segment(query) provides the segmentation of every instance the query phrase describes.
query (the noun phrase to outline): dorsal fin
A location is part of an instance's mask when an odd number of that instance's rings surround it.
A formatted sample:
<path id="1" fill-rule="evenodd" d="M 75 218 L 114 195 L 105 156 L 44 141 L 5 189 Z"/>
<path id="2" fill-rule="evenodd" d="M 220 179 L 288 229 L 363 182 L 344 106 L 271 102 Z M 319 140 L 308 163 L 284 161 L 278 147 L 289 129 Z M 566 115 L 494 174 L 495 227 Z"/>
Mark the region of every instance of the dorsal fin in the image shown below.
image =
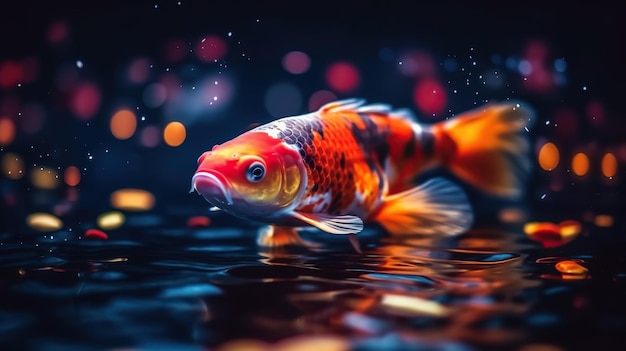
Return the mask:
<path id="1" fill-rule="evenodd" d="M 390 117 L 406 119 L 413 121 L 417 121 L 414 115 L 408 108 L 396 109 L 395 110 L 389 105 L 380 103 L 366 104 L 366 100 L 358 98 L 352 98 L 348 99 L 340 100 L 324 104 L 319 110 L 320 113 L 335 113 L 345 111 L 352 111 L 358 113 L 373 113 L 390 116 Z"/>

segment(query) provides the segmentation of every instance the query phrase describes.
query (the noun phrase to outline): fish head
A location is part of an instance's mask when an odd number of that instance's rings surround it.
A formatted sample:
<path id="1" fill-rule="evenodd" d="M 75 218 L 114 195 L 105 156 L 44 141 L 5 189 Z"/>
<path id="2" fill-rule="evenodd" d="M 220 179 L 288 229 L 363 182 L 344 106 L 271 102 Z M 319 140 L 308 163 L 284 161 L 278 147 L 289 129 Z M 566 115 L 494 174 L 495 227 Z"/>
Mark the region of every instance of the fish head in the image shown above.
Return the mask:
<path id="1" fill-rule="evenodd" d="M 214 146 L 212 150 L 203 153 L 198 160 L 198 167 L 192 179 L 192 189 L 198 192 L 212 205 L 237 216 L 261 220 L 275 218 L 293 209 L 304 194 L 307 178 L 304 163 L 299 153 L 284 142 L 265 133 L 251 131 L 220 145 Z"/>

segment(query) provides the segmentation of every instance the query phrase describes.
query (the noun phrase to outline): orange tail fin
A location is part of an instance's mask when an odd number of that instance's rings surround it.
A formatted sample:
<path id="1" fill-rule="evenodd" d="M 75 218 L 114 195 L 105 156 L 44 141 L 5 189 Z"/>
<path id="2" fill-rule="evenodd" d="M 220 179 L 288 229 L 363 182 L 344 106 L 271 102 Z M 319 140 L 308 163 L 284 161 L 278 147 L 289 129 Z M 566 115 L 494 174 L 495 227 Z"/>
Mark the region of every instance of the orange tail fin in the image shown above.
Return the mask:
<path id="1" fill-rule="evenodd" d="M 518 104 L 496 104 L 462 114 L 451 120 L 434 125 L 432 129 L 436 139 L 435 149 L 442 154 L 444 164 L 462 179 L 482 190 L 499 196 L 518 197 L 522 195 L 523 189 L 530 170 L 530 162 L 528 157 L 529 147 L 527 139 L 524 135 L 531 120 L 532 112 Z"/>

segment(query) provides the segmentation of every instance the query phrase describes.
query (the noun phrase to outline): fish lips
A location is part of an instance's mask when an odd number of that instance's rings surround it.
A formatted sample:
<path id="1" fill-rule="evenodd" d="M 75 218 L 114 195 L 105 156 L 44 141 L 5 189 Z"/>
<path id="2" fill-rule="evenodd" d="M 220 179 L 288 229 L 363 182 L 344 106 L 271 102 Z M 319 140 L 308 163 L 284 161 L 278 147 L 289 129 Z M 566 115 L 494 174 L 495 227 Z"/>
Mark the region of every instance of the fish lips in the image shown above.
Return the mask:
<path id="1" fill-rule="evenodd" d="M 201 171 L 194 174 L 192 178 L 192 188 L 190 192 L 194 190 L 204 197 L 208 202 L 217 207 L 229 206 L 233 206 L 233 199 L 230 190 L 231 186 L 227 179 L 222 175 L 216 172 Z"/>

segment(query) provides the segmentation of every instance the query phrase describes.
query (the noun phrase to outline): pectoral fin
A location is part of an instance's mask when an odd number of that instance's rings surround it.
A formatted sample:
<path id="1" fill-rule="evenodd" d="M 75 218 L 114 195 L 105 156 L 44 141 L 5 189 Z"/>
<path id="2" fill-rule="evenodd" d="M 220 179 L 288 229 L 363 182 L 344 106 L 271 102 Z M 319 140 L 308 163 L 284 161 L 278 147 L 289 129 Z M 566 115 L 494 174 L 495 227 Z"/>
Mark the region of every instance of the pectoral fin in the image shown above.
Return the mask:
<path id="1" fill-rule="evenodd" d="M 375 219 L 380 224 L 390 233 L 395 235 L 414 234 L 424 234 L 457 235 L 469 229 L 473 221 L 473 214 L 467 198 L 463 190 L 457 185 L 443 178 L 435 178 L 419 186 L 387 197 L 383 200 L 383 204 Z"/>
<path id="2" fill-rule="evenodd" d="M 363 222 L 361 218 L 349 215 L 344 215 L 338 216 L 319 213 L 306 213 L 294 211 L 290 214 L 295 218 L 320 229 L 321 230 L 331 234 L 355 234 L 363 230 Z"/>

